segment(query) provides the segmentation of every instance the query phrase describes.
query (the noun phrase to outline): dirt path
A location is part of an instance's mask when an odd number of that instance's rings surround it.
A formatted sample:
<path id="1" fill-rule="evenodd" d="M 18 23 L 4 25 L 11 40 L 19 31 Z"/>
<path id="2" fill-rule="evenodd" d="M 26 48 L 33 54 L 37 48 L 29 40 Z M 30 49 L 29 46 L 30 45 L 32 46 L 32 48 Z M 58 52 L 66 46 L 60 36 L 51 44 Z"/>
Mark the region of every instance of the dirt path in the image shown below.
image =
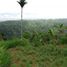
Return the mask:
<path id="1" fill-rule="evenodd" d="M 38 64 L 36 62 L 36 57 L 37 59 L 36 54 L 34 54 L 34 53 L 30 51 L 29 53 L 28 51 L 26 55 L 25 52 L 19 48 L 18 47 L 16 48 L 10 48 L 8 51 L 11 57 L 11 66 L 9 67 L 38 67 Z M 26 62 L 30 62 L 29 61 L 31 62 L 31 64 Z M 23 52 L 24 52 L 24 53 L 23 54 Z M 31 60 L 29 60 L 29 59 L 30 59 Z"/>
<path id="2" fill-rule="evenodd" d="M 9 53 L 11 57 L 11 66 L 9 67 L 25 67 L 25 65 L 22 61 L 20 55 L 18 55 L 20 51 L 21 52 L 22 51 L 18 48 L 10 48 L 9 51 Z"/>

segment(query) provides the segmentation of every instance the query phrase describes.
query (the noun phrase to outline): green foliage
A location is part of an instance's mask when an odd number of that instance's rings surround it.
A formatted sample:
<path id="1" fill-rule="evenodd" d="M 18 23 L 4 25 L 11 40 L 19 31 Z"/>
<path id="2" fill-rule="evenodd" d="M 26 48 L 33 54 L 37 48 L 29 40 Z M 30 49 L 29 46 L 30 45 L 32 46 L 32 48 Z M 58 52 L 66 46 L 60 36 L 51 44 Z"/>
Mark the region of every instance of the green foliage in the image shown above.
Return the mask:
<path id="1" fill-rule="evenodd" d="M 66 28 L 67 31 L 67 28 L 66 27 L 67 27 L 66 25 L 67 25 L 67 21 L 63 21 L 61 22 L 61 20 L 52 20 L 51 22 L 50 20 L 24 20 L 22 21 L 22 36 L 25 32 L 27 32 L 27 31 L 31 33 L 31 32 L 36 31 L 36 32 L 47 32 L 49 29 L 52 29 L 54 32 L 54 34 L 57 33 L 57 29 L 59 29 L 60 31 L 63 30 L 64 27 Z M 19 19 L 18 21 L 4 21 L 4 22 L 0 23 L 0 33 L 4 33 L 5 36 L 5 38 L 10 39 L 14 37 L 20 37 L 21 34 L 21 25 Z M 61 23 L 60 22 L 61 22 Z M 60 25 L 60 26 L 59 25 Z M 61 28 L 60 28 L 61 27 Z"/>
<path id="2" fill-rule="evenodd" d="M 9 67 L 10 65 L 10 57 L 6 50 L 4 49 L 6 48 L 0 47 L 0 67 Z"/>
<path id="3" fill-rule="evenodd" d="M 19 46 L 20 41 L 21 43 L 20 39 L 15 39 L 11 40 L 5 41 L 1 44 L 5 45 L 3 46 L 8 49 L 8 48 L 12 48 L 17 46 L 18 44 Z"/>
<path id="4" fill-rule="evenodd" d="M 53 37 L 55 34 L 53 30 L 54 29 L 51 29 L 47 32 L 50 33 L 51 36 Z"/>
<path id="5" fill-rule="evenodd" d="M 60 43 L 63 44 L 67 44 L 67 36 L 61 36 L 60 39 Z"/>
<path id="6" fill-rule="evenodd" d="M 23 22 L 23 27 L 22 32 L 23 30 L 23 35 L 22 40 L 19 38 L 18 38 L 20 34 L 20 24 L 18 28 L 18 23 L 17 21 L 15 25 L 14 21 L 12 24 L 14 23 L 15 26 L 13 28 L 13 25 L 9 24 L 7 25 L 9 26 L 4 26 L 6 25 L 2 26 L 5 27 L 3 30 L 0 28 L 1 31 L 5 33 L 3 34 L 8 35 L 12 30 L 13 34 L 13 36 L 11 33 L 11 38 L 16 34 L 18 35 L 14 38 L 9 40 L 1 40 L 0 43 L 0 67 L 16 67 L 16 66 L 20 67 L 24 67 L 24 66 L 28 67 L 32 67 L 34 64 L 34 67 L 66 67 L 67 65 L 66 61 L 67 63 L 67 34 L 65 30 L 66 30 L 66 26 L 62 25 L 64 24 L 52 25 L 51 23 L 51 25 L 48 23 L 45 24 L 43 23 L 44 21 L 40 23 L 38 22 L 40 21 L 36 22 L 31 22 L 33 23 L 29 22 L 28 24 L 28 22 L 24 21 L 25 22 L 27 23 L 24 23 Z M 10 37 L 8 36 L 5 38 L 9 39 Z M 5 34 L 6 30 L 7 32 L 7 34 Z M 10 28 L 8 31 L 8 27 Z M 12 28 L 9 27 L 11 26 Z M 4 24 L 3 22 L 2 24 Z M 48 30 L 47 28 L 48 26 Z M 4 31 L 5 28 L 5 32 Z M 52 23 L 52 20 L 51 21 Z M 17 28 L 14 28 L 15 27 Z"/>
<path id="7" fill-rule="evenodd" d="M 23 35 L 24 38 L 29 39 L 31 38 L 31 33 L 29 32 L 25 32 Z"/>
<path id="8" fill-rule="evenodd" d="M 22 40 L 18 38 L 14 39 L 5 41 L 1 41 L 0 44 L 0 46 L 2 46 L 7 49 L 16 47 L 17 46 L 23 46 L 31 44 L 30 43 L 28 39 L 22 38 Z"/>

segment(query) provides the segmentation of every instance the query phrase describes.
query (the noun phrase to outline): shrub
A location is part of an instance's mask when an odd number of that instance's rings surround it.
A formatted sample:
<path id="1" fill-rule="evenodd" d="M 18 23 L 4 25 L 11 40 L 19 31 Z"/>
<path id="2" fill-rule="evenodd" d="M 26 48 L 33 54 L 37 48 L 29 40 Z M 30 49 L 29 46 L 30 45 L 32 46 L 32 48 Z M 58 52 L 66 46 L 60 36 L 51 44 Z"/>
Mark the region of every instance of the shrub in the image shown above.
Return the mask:
<path id="1" fill-rule="evenodd" d="M 14 40 L 9 40 L 4 43 L 6 44 L 4 44 L 7 49 L 10 48 L 17 47 L 15 46 L 19 45 L 20 41 L 20 39 L 12 39 Z"/>
<path id="2" fill-rule="evenodd" d="M 29 32 L 25 32 L 23 35 L 24 38 L 29 39 L 31 38 L 31 33 Z"/>
<path id="3" fill-rule="evenodd" d="M 67 44 L 67 36 L 61 36 L 59 40 L 61 40 L 59 42 L 63 44 Z"/>
<path id="4" fill-rule="evenodd" d="M 16 47 L 17 46 L 23 46 L 31 44 L 30 43 L 28 39 L 24 38 L 22 38 L 22 40 L 18 38 L 14 39 L 5 41 L 1 41 L 0 44 L 0 46 L 2 46 L 7 49 Z"/>

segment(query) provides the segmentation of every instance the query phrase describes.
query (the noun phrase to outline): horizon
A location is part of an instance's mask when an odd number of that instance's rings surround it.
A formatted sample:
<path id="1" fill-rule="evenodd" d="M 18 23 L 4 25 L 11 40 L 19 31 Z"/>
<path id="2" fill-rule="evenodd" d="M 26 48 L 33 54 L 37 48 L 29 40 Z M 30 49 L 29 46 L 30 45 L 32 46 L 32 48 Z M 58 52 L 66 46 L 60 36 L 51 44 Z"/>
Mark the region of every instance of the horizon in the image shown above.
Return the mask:
<path id="1" fill-rule="evenodd" d="M 67 20 L 67 18 L 58 18 L 52 19 L 53 18 L 49 19 L 23 19 L 22 21 L 39 21 L 39 20 L 41 21 L 46 20 L 44 21 L 48 21 L 51 20 L 49 21 L 58 20 Z M 7 20 L 0 20 L 0 22 L 7 21 L 20 21 L 22 20 L 20 19 L 9 19 Z"/>

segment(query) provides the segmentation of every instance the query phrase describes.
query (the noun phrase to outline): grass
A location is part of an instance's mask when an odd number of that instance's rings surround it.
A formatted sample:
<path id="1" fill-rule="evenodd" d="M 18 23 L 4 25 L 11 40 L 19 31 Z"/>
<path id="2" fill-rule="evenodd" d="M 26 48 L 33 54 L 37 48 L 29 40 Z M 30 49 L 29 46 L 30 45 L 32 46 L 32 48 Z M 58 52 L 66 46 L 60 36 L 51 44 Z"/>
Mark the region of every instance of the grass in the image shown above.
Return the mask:
<path id="1" fill-rule="evenodd" d="M 67 67 L 67 33 L 63 32 L 64 31 L 64 27 L 60 27 L 63 25 L 60 25 L 60 26 L 49 29 L 47 32 L 39 32 L 35 31 L 31 32 L 27 32 L 23 34 L 22 40 L 18 38 L 14 38 L 10 40 L 3 40 L 3 37 L 2 40 L 0 42 L 0 67 Z"/>
<path id="2" fill-rule="evenodd" d="M 0 67 L 9 67 L 10 65 L 10 56 L 5 48 L 1 47 L 0 48 Z"/>
<path id="3" fill-rule="evenodd" d="M 24 37 L 22 41 L 19 39 L 12 40 L 6 41 L 1 42 L 3 43 L 0 42 L 2 44 L 1 47 L 0 51 L 2 51 L 0 55 L 1 55 L 0 60 L 1 61 L 2 61 L 0 65 L 0 67 L 66 67 L 67 65 L 66 61 L 67 63 L 67 45 L 65 44 L 60 45 L 52 44 L 47 44 L 36 46 L 33 45 L 33 43 L 29 43 L 31 42 L 26 39 Z M 11 45 L 12 43 L 12 47 Z M 6 45 L 3 45 L 4 44 Z"/>
<path id="4" fill-rule="evenodd" d="M 19 65 L 17 66 L 20 67 L 59 67 L 57 66 L 62 67 L 66 67 L 67 66 L 66 61 L 67 63 L 67 48 L 65 46 L 63 47 L 58 46 L 49 44 L 47 45 L 48 44 L 41 46 L 37 47 L 29 46 L 31 45 L 27 46 L 22 46 L 24 47 L 21 46 L 14 48 L 9 49 L 8 53 L 9 52 L 10 55 L 11 53 L 12 62 L 11 67 L 15 66 L 16 67 L 17 67 L 16 65 Z"/>

